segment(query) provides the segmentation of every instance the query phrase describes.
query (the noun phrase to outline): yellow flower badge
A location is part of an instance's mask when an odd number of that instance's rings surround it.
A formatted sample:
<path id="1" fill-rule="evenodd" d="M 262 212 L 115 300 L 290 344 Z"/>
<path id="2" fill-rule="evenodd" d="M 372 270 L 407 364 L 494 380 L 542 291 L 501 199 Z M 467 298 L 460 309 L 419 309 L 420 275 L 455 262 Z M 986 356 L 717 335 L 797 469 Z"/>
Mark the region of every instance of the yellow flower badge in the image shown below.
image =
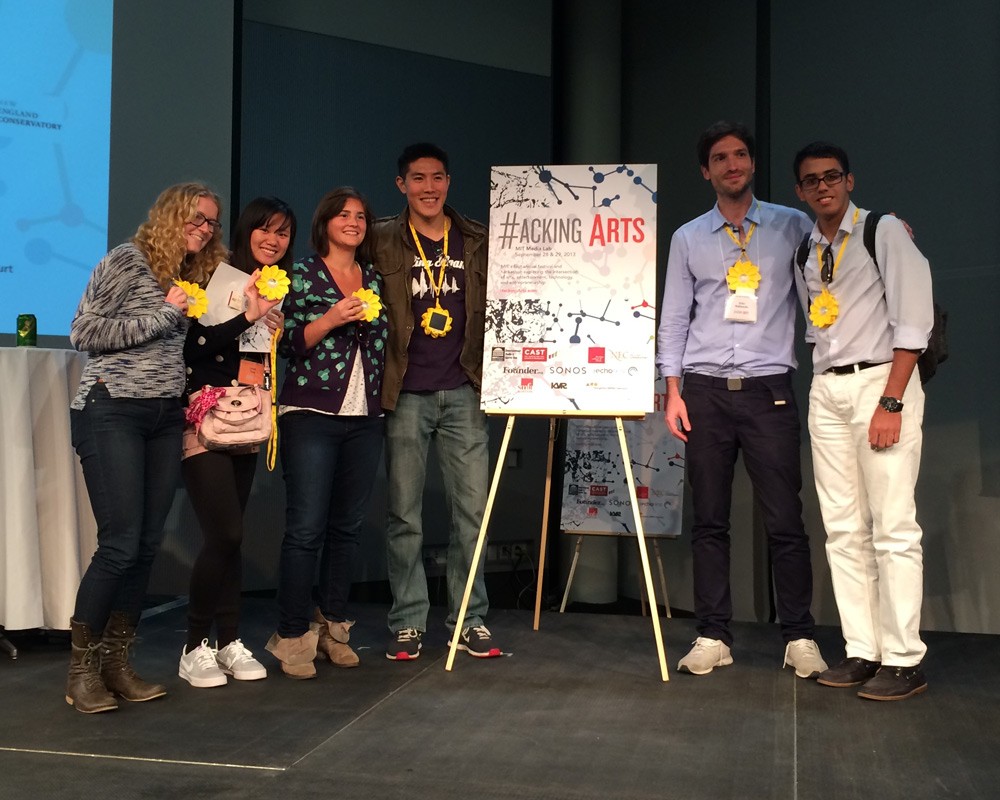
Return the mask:
<path id="1" fill-rule="evenodd" d="M 361 288 L 353 293 L 353 296 L 358 298 L 363 303 L 364 316 L 363 318 L 365 322 L 370 322 L 376 318 L 381 311 L 382 306 L 380 298 L 374 291 L 368 288 Z"/>
<path id="2" fill-rule="evenodd" d="M 206 292 L 198 284 L 180 280 L 175 280 L 174 284 L 187 294 L 187 302 L 188 306 L 186 315 L 191 318 L 196 319 L 203 315 L 208 310 L 208 302 Z"/>
<path id="3" fill-rule="evenodd" d="M 261 296 L 268 300 L 280 300 L 287 294 L 290 283 L 286 271 L 275 265 L 262 267 L 261 274 L 255 284 Z"/>
<path id="4" fill-rule="evenodd" d="M 740 289 L 749 290 L 756 290 L 759 286 L 761 278 L 760 272 L 757 266 L 748 261 L 740 260 L 735 263 L 727 272 L 727 280 L 728 288 L 732 291 L 736 291 Z"/>
<path id="5" fill-rule="evenodd" d="M 815 299 L 810 306 L 809 317 L 814 326 L 821 328 L 829 327 L 837 318 L 839 311 L 839 306 L 835 297 L 825 287 L 820 294 Z"/>

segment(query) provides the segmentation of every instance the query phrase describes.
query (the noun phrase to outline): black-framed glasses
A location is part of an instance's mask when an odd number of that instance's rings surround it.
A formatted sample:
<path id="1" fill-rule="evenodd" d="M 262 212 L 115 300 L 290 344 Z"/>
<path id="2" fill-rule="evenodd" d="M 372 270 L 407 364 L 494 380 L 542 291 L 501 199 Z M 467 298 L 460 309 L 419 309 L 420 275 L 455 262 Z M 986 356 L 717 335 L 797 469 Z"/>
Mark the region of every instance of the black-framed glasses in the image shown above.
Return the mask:
<path id="1" fill-rule="evenodd" d="M 799 182 L 799 186 L 807 190 L 812 190 L 817 188 L 820 182 L 825 183 L 828 187 L 832 187 L 840 183 L 845 178 L 845 173 L 840 171 L 832 170 L 820 176 L 808 176 L 804 178 Z"/>
<path id="2" fill-rule="evenodd" d="M 212 232 L 214 233 L 222 229 L 222 225 L 218 220 L 209 218 L 204 215 L 200 212 L 197 212 L 188 223 L 194 226 L 194 227 L 199 228 L 207 224 Z"/>
<path id="3" fill-rule="evenodd" d="M 833 276 L 834 262 L 832 251 L 832 244 L 828 244 L 822 253 L 820 275 L 821 281 L 825 284 L 829 284 L 832 280 Z"/>

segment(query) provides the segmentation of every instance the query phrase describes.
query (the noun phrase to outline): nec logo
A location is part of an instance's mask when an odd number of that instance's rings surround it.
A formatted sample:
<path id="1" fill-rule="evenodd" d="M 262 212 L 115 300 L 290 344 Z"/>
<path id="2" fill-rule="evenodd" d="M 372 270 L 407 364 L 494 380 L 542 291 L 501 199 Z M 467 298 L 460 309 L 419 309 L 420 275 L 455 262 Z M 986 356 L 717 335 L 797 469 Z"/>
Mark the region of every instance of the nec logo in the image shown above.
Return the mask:
<path id="1" fill-rule="evenodd" d="M 549 384 L 553 390 L 565 390 L 568 388 L 568 384 L 564 382 L 557 382 Z"/>
<path id="2" fill-rule="evenodd" d="M 605 348 L 601 347 L 590 347 L 588 350 L 588 363 L 597 364 L 605 364 Z"/>
<path id="3" fill-rule="evenodd" d="M 547 348 L 543 347 L 524 347 L 522 350 L 522 362 L 543 362 L 547 361 Z"/>
<path id="4" fill-rule="evenodd" d="M 604 485 L 591 485 L 590 488 L 590 496 L 608 496 L 608 486 Z"/>

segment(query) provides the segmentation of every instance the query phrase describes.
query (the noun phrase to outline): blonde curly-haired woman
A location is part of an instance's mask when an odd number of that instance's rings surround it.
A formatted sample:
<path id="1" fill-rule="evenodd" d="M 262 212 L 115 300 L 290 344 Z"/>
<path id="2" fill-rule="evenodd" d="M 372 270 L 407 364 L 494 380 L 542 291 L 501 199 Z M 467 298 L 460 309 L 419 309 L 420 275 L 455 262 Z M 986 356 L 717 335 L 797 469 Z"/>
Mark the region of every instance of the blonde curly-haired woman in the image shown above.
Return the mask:
<path id="1" fill-rule="evenodd" d="M 70 339 L 75 348 L 89 354 L 70 413 L 73 444 L 80 459 L 98 529 L 98 547 L 81 582 L 72 621 L 72 652 L 66 691 L 66 702 L 87 714 L 117 709 L 117 696 L 136 703 L 165 695 L 165 687 L 140 680 L 128 660 L 152 564 L 162 539 L 164 525 L 179 477 L 183 416 L 181 398 L 185 384 L 183 349 L 187 327 L 187 294 L 173 283 L 178 279 L 204 284 L 209 273 L 227 254 L 221 242 L 221 203 L 217 195 L 203 184 L 187 183 L 170 187 L 161 194 L 131 240 L 112 249 L 95 267 L 71 326 Z"/>

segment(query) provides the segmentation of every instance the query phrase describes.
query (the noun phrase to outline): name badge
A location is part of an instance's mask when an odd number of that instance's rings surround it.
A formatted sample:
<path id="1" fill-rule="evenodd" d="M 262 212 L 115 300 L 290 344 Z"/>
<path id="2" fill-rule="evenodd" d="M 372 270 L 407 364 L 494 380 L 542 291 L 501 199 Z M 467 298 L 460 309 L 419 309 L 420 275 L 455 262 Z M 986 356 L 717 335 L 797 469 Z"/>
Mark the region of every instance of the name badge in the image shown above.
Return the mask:
<path id="1" fill-rule="evenodd" d="M 757 319 L 757 295 L 750 293 L 746 294 L 738 291 L 728 297 L 725 304 L 724 317 L 726 321 L 746 323 L 755 323 Z"/>
<path id="2" fill-rule="evenodd" d="M 246 359 L 241 359 L 237 380 L 240 384 L 249 385 L 263 386 L 264 382 L 264 364 Z"/>

